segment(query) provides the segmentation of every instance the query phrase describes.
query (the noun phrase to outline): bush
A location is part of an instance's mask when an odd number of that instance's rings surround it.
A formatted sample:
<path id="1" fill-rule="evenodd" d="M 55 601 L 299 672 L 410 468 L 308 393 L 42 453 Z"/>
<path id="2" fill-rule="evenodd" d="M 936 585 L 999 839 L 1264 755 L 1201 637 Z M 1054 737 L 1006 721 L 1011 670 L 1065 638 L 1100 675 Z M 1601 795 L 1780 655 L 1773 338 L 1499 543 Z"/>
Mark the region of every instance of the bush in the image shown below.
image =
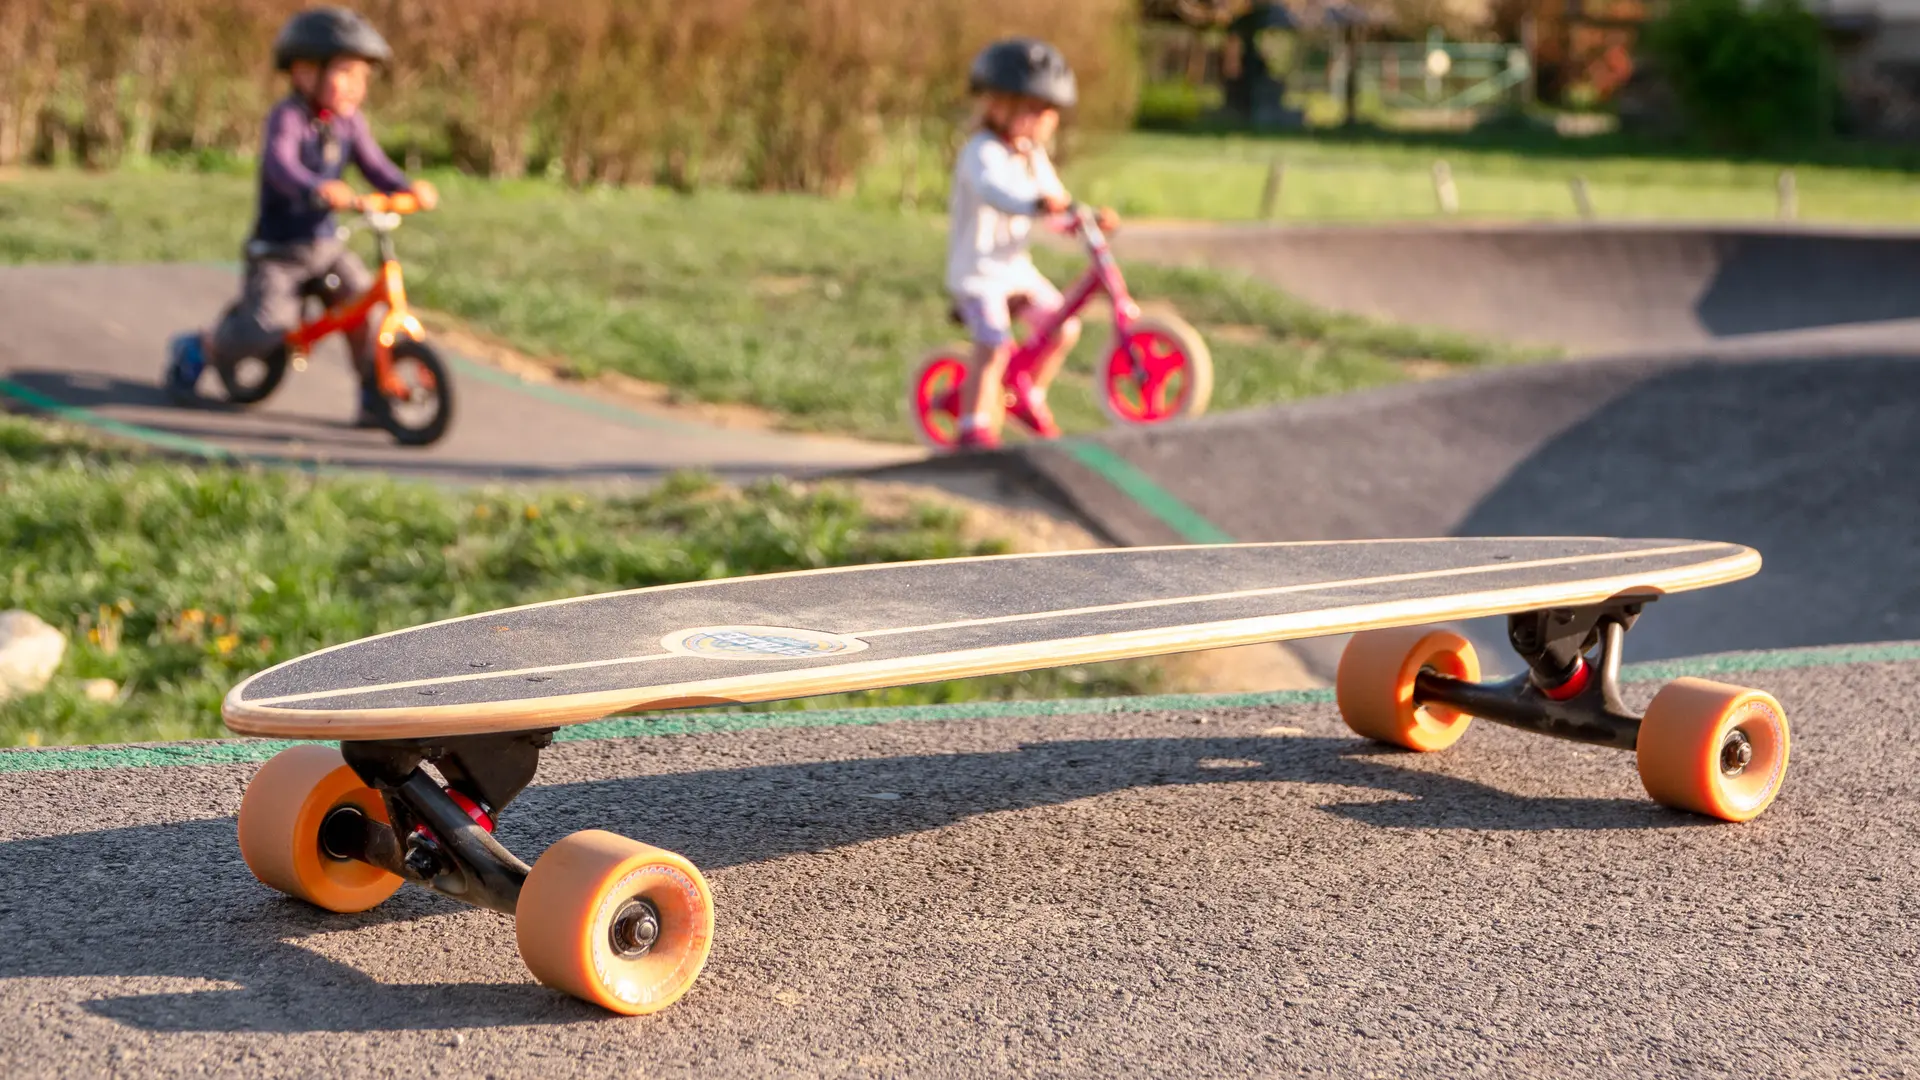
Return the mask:
<path id="1" fill-rule="evenodd" d="M 1183 80 L 1168 80 L 1149 83 L 1141 89 L 1133 124 L 1143 130 L 1180 130 L 1192 127 L 1208 113 L 1220 107 L 1222 96 L 1218 88 L 1196 86 Z"/>
<path id="2" fill-rule="evenodd" d="M 1832 55 L 1818 19 L 1793 0 L 1762 0 L 1751 8 L 1740 0 L 1675 0 L 1666 15 L 1647 26 L 1646 47 L 1672 87 L 1691 125 L 1700 135 L 1728 149 L 1749 150 L 1821 138 L 1833 133 L 1837 95 Z"/>
<path id="3" fill-rule="evenodd" d="M 1096 127 L 1123 124 L 1132 108 L 1131 0 L 1067 0 L 1039 5 L 1017 0 L 721 0 L 362 0 L 358 5 L 384 32 L 398 52 L 394 69 L 377 81 L 372 109 L 384 141 L 399 150 L 499 177 L 547 170 L 579 182 L 722 184 L 784 190 L 831 191 L 847 183 L 892 126 L 910 120 L 950 122 L 961 114 L 965 67 L 973 51 L 996 35 L 1025 32 L 1050 38 L 1066 51 L 1081 76 L 1084 103 L 1076 120 Z M 252 152 L 266 108 L 282 90 L 268 60 L 271 37 L 299 0 L 7 0 L 0 4 L 0 164 L 72 158 L 100 168 L 158 153 Z"/>

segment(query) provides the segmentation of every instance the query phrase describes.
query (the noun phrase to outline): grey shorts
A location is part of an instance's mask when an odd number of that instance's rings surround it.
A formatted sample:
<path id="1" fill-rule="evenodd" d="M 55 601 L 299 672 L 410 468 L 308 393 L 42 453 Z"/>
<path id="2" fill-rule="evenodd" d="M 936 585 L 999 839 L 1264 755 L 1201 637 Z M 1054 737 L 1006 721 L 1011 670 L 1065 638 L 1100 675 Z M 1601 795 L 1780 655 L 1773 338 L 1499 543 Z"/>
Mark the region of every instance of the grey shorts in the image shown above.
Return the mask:
<path id="1" fill-rule="evenodd" d="M 320 282 L 324 301 L 330 305 L 364 293 L 373 283 L 372 273 L 341 239 L 324 239 L 308 242 L 273 245 L 249 244 L 246 254 L 243 291 L 238 301 L 226 311 L 214 332 L 211 362 L 219 363 L 266 355 L 280 343 L 286 333 L 302 321 L 302 290 L 311 282 Z M 372 340 L 370 328 L 355 337 L 356 360 Z M 337 284 L 326 286 L 330 274 Z"/>

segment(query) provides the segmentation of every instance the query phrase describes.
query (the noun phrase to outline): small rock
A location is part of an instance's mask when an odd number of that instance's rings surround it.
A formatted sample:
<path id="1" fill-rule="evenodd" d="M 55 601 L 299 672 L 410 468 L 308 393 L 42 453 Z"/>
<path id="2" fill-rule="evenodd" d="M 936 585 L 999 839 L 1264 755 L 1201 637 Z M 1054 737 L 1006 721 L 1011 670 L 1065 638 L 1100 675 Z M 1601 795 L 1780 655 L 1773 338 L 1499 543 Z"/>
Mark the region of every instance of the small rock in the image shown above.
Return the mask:
<path id="1" fill-rule="evenodd" d="M 0 701 L 19 695 L 34 693 L 45 687 L 60 664 L 66 645 L 65 635 L 29 612 L 14 610 L 0 613 Z"/>
<path id="2" fill-rule="evenodd" d="M 117 696 L 120 688 L 113 680 L 104 678 L 87 679 L 83 685 L 83 693 L 88 700 L 98 702 L 112 702 Z"/>
<path id="3" fill-rule="evenodd" d="M 450 1046 L 457 1049 L 463 1047 L 467 1040 L 464 1033 L 455 1033 L 451 1038 L 449 1042 Z"/>

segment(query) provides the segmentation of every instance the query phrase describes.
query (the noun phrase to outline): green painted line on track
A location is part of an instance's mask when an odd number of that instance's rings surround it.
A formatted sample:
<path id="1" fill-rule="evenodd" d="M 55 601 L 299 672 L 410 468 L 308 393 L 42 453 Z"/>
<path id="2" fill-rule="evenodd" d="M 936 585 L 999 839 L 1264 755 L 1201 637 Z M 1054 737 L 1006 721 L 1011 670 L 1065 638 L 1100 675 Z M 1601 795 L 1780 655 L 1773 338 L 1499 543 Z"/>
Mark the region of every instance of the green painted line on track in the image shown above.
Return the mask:
<path id="1" fill-rule="evenodd" d="M 259 763 L 295 743 L 283 740 L 245 740 L 221 742 L 189 742 L 170 744 L 140 744 L 127 746 L 55 748 L 0 751 L 0 773 L 123 768 L 141 768 Z"/>
<path id="2" fill-rule="evenodd" d="M 32 408 L 63 420 L 164 449 L 199 457 L 227 461 L 239 460 L 240 455 L 236 452 L 199 439 L 111 419 L 85 408 L 67 403 L 0 377 L 0 393 L 19 401 Z"/>
<path id="3" fill-rule="evenodd" d="M 670 712 L 621 717 L 568 727 L 556 733 L 556 741 L 600 740 L 897 723 L 1277 707 L 1332 703 L 1331 689 L 1255 693 L 1166 695 L 1142 697 L 989 702 L 851 709 L 744 712 Z M 230 740 L 120 746 L 0 750 L 0 773 L 95 769 L 200 766 L 258 763 L 296 743 L 284 740 Z M 1663 682 L 1683 676 L 1710 677 L 1776 670 L 1920 661 L 1920 643 L 1808 648 L 1634 664 L 1623 669 L 1624 682 Z"/>
<path id="4" fill-rule="evenodd" d="M 191 437 L 110 418 L 86 408 L 63 402 L 0 377 L 0 396 L 12 397 L 36 411 L 64 421 L 155 448 L 230 465 L 256 464 L 285 468 L 318 476 L 366 475 L 341 466 L 324 465 L 316 461 L 275 455 L 250 454 Z"/>
<path id="5" fill-rule="evenodd" d="M 1060 448 L 1077 462 L 1095 473 L 1160 521 L 1188 543 L 1233 543 L 1235 538 L 1183 502 L 1119 455 L 1096 443 L 1074 440 L 1060 440 Z"/>

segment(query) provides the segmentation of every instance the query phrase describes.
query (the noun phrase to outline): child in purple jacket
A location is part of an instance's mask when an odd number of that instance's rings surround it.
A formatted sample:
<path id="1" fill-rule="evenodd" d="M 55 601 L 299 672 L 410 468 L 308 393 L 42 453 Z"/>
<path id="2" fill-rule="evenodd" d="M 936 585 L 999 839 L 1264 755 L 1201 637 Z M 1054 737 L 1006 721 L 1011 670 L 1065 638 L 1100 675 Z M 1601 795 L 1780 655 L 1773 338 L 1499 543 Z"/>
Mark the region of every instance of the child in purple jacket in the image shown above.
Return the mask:
<path id="1" fill-rule="evenodd" d="M 363 293 L 373 284 L 368 268 L 345 244 L 333 211 L 353 205 L 354 192 L 341 178 L 349 162 L 375 187 L 388 194 L 411 191 L 426 209 L 437 203 L 437 193 L 427 181 L 411 182 L 379 148 L 361 111 L 372 66 L 392 58 L 385 38 L 359 16 L 340 8 L 313 8 L 298 13 L 284 26 L 274 46 L 276 67 L 288 74 L 292 92 L 274 107 L 267 118 L 261 158 L 257 218 L 247 246 L 243 294 L 212 330 L 177 335 L 170 344 L 167 386 L 177 399 L 191 400 L 206 364 L 225 365 L 271 352 L 301 319 L 301 288 L 331 276 L 337 283 L 325 296 L 330 305 Z M 361 386 L 360 425 L 382 426 L 386 403 L 373 383 L 373 319 L 349 335 Z"/>

